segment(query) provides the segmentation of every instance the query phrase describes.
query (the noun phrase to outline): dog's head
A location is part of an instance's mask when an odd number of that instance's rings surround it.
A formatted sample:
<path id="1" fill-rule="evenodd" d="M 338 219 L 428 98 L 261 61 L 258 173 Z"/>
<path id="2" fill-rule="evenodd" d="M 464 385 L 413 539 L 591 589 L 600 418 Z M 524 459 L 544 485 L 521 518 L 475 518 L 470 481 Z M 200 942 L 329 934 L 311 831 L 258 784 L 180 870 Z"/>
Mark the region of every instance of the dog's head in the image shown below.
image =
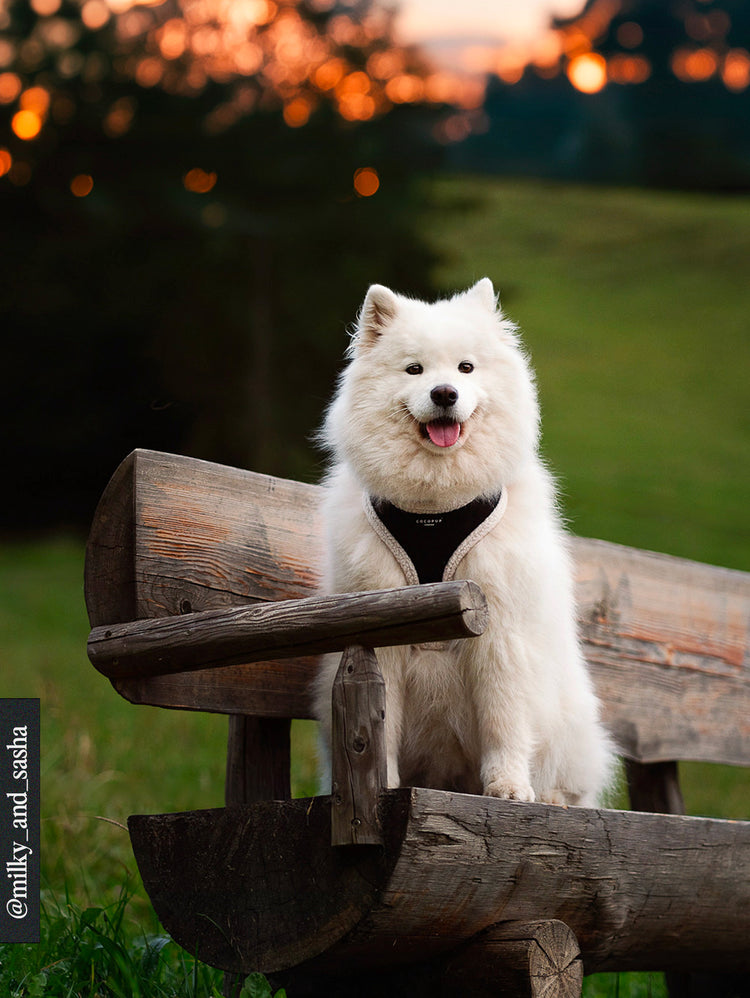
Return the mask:
<path id="1" fill-rule="evenodd" d="M 514 328 L 501 314 L 490 279 L 483 279 L 467 292 L 431 304 L 406 298 L 376 284 L 367 293 L 349 351 L 351 362 L 344 373 L 322 435 L 339 457 L 350 462 L 368 491 L 408 508 L 453 508 L 478 496 L 492 494 L 511 481 L 520 463 L 536 450 L 539 417 L 533 380 Z"/>

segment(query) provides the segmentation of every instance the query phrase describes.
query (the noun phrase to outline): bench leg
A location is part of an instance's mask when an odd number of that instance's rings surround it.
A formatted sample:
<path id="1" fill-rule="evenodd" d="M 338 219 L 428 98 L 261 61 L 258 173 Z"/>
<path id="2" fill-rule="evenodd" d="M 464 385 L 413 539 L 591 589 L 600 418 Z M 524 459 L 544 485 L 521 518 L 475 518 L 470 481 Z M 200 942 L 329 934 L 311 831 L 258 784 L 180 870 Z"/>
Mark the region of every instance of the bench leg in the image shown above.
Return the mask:
<path id="1" fill-rule="evenodd" d="M 259 800 L 286 800 L 291 797 L 290 780 L 290 721 L 286 719 L 269 719 L 230 715 L 227 756 L 225 800 L 228 805 L 236 803 L 252 803 Z"/>
<path id="2" fill-rule="evenodd" d="M 580 998 L 583 978 L 583 966 L 579 947 L 573 931 L 559 919 L 527 922 L 517 921 L 501 923 L 483 932 L 472 940 L 447 962 L 443 979 L 446 985 L 445 993 L 476 996 L 507 995 L 516 998 Z"/>
<path id="3" fill-rule="evenodd" d="M 626 759 L 625 766 L 631 808 L 636 811 L 672 814 L 685 814 L 685 808 L 678 777 L 678 765 L 675 761 L 647 764 L 640 763 Z"/>
<path id="4" fill-rule="evenodd" d="M 271 719 L 234 715 L 230 715 L 228 739 L 225 796 L 226 805 L 253 802 L 259 800 L 284 800 L 291 798 L 290 777 L 290 721 L 286 719 Z M 237 998 L 245 976 L 226 973 L 224 977 L 224 998 Z"/>

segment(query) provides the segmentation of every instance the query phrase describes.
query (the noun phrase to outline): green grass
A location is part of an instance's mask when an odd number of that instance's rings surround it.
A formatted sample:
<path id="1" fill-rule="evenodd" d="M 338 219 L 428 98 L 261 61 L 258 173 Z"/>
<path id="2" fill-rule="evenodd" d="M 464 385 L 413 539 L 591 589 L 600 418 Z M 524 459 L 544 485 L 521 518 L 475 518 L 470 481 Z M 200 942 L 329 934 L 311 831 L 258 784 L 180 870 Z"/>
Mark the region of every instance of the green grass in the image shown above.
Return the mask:
<path id="1" fill-rule="evenodd" d="M 749 569 L 750 421 L 746 382 L 750 367 L 745 266 L 750 248 L 750 198 L 730 199 L 455 178 L 436 182 L 443 210 L 429 220 L 431 236 L 446 254 L 438 276 L 446 289 L 464 286 L 487 273 L 494 279 L 508 312 L 522 327 L 538 373 L 545 420 L 544 452 L 562 480 L 568 516 L 575 532 L 740 568 Z M 165 940 L 141 886 L 124 826 L 129 814 L 219 806 L 223 801 L 226 718 L 130 706 L 89 665 L 84 648 L 88 631 L 82 592 L 83 543 L 75 538 L 50 538 L 0 547 L 0 695 L 42 698 L 44 941 L 40 946 L 0 947 L 0 993 L 16 996 L 214 995 L 219 977 Z M 750 819 L 750 782 L 747 771 L 693 764 L 680 768 L 689 812 Z M 587 998 L 662 998 L 661 975 L 599 975 L 586 980 Z M 314 792 L 313 725 L 296 724 L 293 783 L 298 796 Z"/>
<path id="2" fill-rule="evenodd" d="M 221 974 L 195 961 L 164 934 L 126 931 L 125 922 L 130 900 L 125 890 L 109 906 L 80 908 L 68 896 L 45 892 L 42 897 L 42 943 L 39 947 L 26 945 L 0 946 L 0 993 L 11 998 L 127 998 L 217 998 L 221 995 Z"/>

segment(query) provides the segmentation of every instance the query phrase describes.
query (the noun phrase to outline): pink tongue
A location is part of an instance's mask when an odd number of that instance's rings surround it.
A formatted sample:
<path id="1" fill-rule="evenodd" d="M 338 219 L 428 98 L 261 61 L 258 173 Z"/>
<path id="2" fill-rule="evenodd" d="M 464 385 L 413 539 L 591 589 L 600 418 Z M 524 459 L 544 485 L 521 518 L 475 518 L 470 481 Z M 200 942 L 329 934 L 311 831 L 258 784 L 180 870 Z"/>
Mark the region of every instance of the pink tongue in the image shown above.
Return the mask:
<path id="1" fill-rule="evenodd" d="M 460 423 L 456 422 L 437 421 L 433 421 L 425 425 L 430 439 L 436 446 L 443 447 L 451 447 L 456 443 L 460 435 Z"/>

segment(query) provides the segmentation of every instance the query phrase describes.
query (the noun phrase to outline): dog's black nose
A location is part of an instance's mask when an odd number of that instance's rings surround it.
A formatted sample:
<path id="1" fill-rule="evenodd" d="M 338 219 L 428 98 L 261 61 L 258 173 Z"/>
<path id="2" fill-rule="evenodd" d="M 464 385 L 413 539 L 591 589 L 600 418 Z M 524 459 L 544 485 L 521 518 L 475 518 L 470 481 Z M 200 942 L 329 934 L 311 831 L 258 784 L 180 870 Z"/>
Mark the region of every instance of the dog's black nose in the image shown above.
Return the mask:
<path id="1" fill-rule="evenodd" d="M 450 385 L 439 385 L 432 389 L 430 395 L 433 402 L 437 405 L 443 408 L 448 408 L 454 405 L 458 401 L 459 394 L 457 389 Z"/>

